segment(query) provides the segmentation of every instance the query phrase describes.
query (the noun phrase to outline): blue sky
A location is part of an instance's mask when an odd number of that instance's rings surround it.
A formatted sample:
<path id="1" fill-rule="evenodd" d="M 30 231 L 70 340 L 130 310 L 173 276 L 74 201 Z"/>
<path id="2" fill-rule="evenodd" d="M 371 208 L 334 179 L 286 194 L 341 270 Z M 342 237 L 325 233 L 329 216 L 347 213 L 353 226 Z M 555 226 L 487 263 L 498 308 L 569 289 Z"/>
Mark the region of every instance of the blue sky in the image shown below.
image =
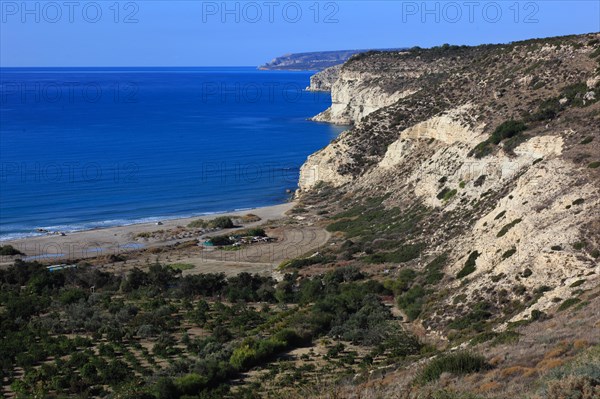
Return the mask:
<path id="1" fill-rule="evenodd" d="M 352 1 L 202 1 L 141 0 L 135 1 L 99 0 L 93 1 L 12 1 L 0 0 L 0 66 L 219 66 L 258 65 L 284 53 L 325 50 L 408 47 L 416 46 L 428 47 L 445 43 L 471 45 L 485 43 L 499 43 L 531 38 L 600 31 L 600 0 L 578 1 Z"/>

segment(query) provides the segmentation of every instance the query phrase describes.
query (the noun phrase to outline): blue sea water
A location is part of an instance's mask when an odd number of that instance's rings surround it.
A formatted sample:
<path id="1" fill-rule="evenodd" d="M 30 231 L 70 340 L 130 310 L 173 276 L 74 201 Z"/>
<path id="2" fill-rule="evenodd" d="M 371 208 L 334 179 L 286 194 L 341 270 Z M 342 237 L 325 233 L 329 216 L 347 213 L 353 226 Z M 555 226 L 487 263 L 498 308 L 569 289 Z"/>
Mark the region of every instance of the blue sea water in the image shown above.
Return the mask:
<path id="1" fill-rule="evenodd" d="M 0 69 L 0 240 L 35 234 L 36 227 L 57 231 L 70 231 L 252 208 L 286 202 L 286 190 L 297 188 L 299 167 L 311 153 L 323 147 L 340 133 L 342 128 L 306 120 L 330 105 L 330 94 L 303 91 L 309 83 L 310 72 L 267 72 L 249 68 L 56 68 L 34 69 L 20 68 Z"/>

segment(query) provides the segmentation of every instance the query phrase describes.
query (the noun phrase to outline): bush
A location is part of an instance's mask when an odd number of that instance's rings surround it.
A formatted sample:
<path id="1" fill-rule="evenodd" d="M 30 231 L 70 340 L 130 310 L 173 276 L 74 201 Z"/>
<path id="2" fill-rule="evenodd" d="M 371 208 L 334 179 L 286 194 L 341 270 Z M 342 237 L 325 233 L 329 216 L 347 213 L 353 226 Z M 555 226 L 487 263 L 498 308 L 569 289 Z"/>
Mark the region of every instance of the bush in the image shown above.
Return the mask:
<path id="1" fill-rule="evenodd" d="M 479 302 L 473 306 L 471 312 L 463 316 L 452 321 L 448 326 L 453 329 L 462 330 L 469 329 L 477 331 L 483 331 L 485 326 L 485 322 L 492 317 L 491 306 L 488 302 Z"/>
<path id="2" fill-rule="evenodd" d="M 569 298 L 562 302 L 558 309 L 558 311 L 563 311 L 571 307 L 576 304 L 580 303 L 582 301 L 578 298 Z"/>
<path id="3" fill-rule="evenodd" d="M 397 301 L 400 308 L 404 310 L 406 314 L 410 321 L 412 321 L 418 318 L 422 311 L 422 308 L 424 304 L 427 291 L 423 287 L 419 285 L 415 285 L 399 297 Z"/>
<path id="4" fill-rule="evenodd" d="M 78 302 L 83 299 L 87 299 L 87 294 L 83 290 L 76 288 L 71 288 L 61 292 L 59 299 L 62 304 L 66 305 Z"/>
<path id="5" fill-rule="evenodd" d="M 600 161 L 594 161 L 596 162 L 592 162 L 588 164 L 588 168 L 592 168 L 594 169 L 600 167 Z"/>
<path id="6" fill-rule="evenodd" d="M 208 383 L 208 379 L 206 377 L 196 374 L 187 374 L 187 375 L 177 378 L 174 382 L 177 389 L 181 394 L 186 395 L 193 395 L 198 393 Z"/>
<path id="7" fill-rule="evenodd" d="M 497 237 L 499 238 L 503 236 L 511 229 L 522 221 L 523 220 L 519 218 L 515 220 L 506 225 L 497 233 Z"/>
<path id="8" fill-rule="evenodd" d="M 507 150 L 513 148 L 522 141 L 518 139 L 519 135 L 528 128 L 522 121 L 509 120 L 498 126 L 488 139 L 478 144 L 469 154 L 469 156 L 473 156 L 477 158 L 481 158 L 493 152 L 496 145 L 506 139 L 514 139 L 507 145 Z"/>
<path id="9" fill-rule="evenodd" d="M 436 195 L 437 199 L 442 200 L 445 196 L 450 190 L 449 188 L 445 187 Z"/>
<path id="10" fill-rule="evenodd" d="M 487 141 L 486 141 L 479 143 L 469 154 L 469 156 L 473 156 L 476 158 L 482 158 L 492 153 L 494 149 L 494 145 Z"/>
<path id="11" fill-rule="evenodd" d="M 463 375 L 480 371 L 489 367 L 484 357 L 479 355 L 475 355 L 467 352 L 456 353 L 440 356 L 429 363 L 417 376 L 417 383 L 422 384 L 438 380 L 442 373 L 450 373 L 459 375 Z"/>
<path id="12" fill-rule="evenodd" d="M 327 257 L 321 254 L 317 254 L 309 257 L 303 258 L 295 258 L 281 263 L 279 267 L 282 269 L 287 268 L 295 268 L 297 269 L 317 264 L 326 263 L 330 262 L 334 260 L 333 258 Z"/>
<path id="13" fill-rule="evenodd" d="M 187 226 L 189 228 L 206 228 L 208 225 L 209 224 L 205 221 L 201 219 L 199 219 L 189 223 Z"/>
<path id="14" fill-rule="evenodd" d="M 512 247 L 512 248 L 508 250 L 503 253 L 502 258 L 504 260 L 510 257 L 516 253 L 517 251 L 515 247 Z"/>
<path id="15" fill-rule="evenodd" d="M 383 252 L 370 255 L 363 259 L 368 263 L 374 263 L 378 264 L 385 263 L 404 263 L 419 257 L 423 248 L 424 248 L 424 244 L 418 243 L 416 244 L 409 244 L 401 246 L 399 249 L 393 252 Z"/>
<path id="16" fill-rule="evenodd" d="M 234 243 L 233 242 L 229 237 L 225 235 L 220 235 L 222 236 L 218 236 L 210 237 L 208 240 L 212 245 L 217 246 L 226 246 L 231 245 Z"/>
<path id="17" fill-rule="evenodd" d="M 448 258 L 448 254 L 442 254 L 429 263 L 425 268 L 425 284 L 433 285 L 439 283 L 443 278 L 445 274 L 441 271 L 446 263 Z"/>
<path id="18" fill-rule="evenodd" d="M 448 201 L 457 194 L 457 190 L 455 189 L 448 191 L 443 197 L 443 201 L 447 202 Z"/>
<path id="19" fill-rule="evenodd" d="M 0 246 L 0 255 L 3 256 L 8 256 L 23 255 L 25 254 L 16 249 L 11 245 L 6 245 L 4 246 Z"/>
<path id="20" fill-rule="evenodd" d="M 239 232 L 237 235 L 242 236 L 262 237 L 266 237 L 267 235 L 264 229 L 262 228 L 251 228 Z"/>
<path id="21" fill-rule="evenodd" d="M 457 274 L 457 278 L 462 278 L 472 273 L 476 270 L 476 262 L 477 258 L 481 255 L 478 251 L 473 251 L 469 256 L 465 263 L 465 264 L 462 270 Z"/>
<path id="22" fill-rule="evenodd" d="M 229 228 L 233 228 L 234 224 L 231 218 L 227 216 L 222 216 L 214 219 L 209 222 L 209 226 L 213 228 L 224 229 Z"/>

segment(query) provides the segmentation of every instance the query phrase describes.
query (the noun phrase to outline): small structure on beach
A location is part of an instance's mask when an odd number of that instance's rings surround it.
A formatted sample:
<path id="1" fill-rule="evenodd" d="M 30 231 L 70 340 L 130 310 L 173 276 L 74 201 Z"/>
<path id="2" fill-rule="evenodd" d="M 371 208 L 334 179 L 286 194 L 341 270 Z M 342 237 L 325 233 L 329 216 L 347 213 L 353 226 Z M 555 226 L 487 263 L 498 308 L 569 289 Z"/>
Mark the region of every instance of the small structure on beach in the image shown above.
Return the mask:
<path id="1" fill-rule="evenodd" d="M 51 265 L 46 267 L 49 272 L 57 271 L 67 269 L 75 268 L 78 266 L 75 264 L 70 264 L 72 265 L 66 264 L 59 264 L 55 265 Z"/>

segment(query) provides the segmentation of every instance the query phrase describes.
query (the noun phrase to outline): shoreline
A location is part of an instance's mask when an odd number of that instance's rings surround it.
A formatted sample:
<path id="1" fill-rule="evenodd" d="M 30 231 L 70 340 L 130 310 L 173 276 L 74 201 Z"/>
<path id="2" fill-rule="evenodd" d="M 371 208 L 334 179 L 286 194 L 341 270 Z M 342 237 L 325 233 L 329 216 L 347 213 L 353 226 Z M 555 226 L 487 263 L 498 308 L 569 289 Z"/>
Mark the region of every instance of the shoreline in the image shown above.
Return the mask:
<path id="1" fill-rule="evenodd" d="M 191 222 L 198 219 L 209 220 L 222 216 L 241 216 L 251 213 L 260 217 L 261 221 L 245 224 L 244 228 L 262 224 L 269 220 L 281 219 L 296 204 L 295 200 L 281 204 L 238 211 L 218 213 L 200 216 L 162 220 L 160 226 L 155 222 L 140 223 L 72 232 L 64 236 L 53 234 L 12 239 L 0 241 L 0 245 L 11 245 L 18 250 L 26 254 L 26 256 L 0 256 L 0 265 L 13 262 L 19 258 L 31 261 L 52 261 L 56 263 L 62 263 L 71 259 L 78 259 L 114 255 L 157 246 L 161 246 L 183 240 L 184 239 L 146 243 L 136 240 L 135 236 L 141 233 L 185 227 Z"/>

